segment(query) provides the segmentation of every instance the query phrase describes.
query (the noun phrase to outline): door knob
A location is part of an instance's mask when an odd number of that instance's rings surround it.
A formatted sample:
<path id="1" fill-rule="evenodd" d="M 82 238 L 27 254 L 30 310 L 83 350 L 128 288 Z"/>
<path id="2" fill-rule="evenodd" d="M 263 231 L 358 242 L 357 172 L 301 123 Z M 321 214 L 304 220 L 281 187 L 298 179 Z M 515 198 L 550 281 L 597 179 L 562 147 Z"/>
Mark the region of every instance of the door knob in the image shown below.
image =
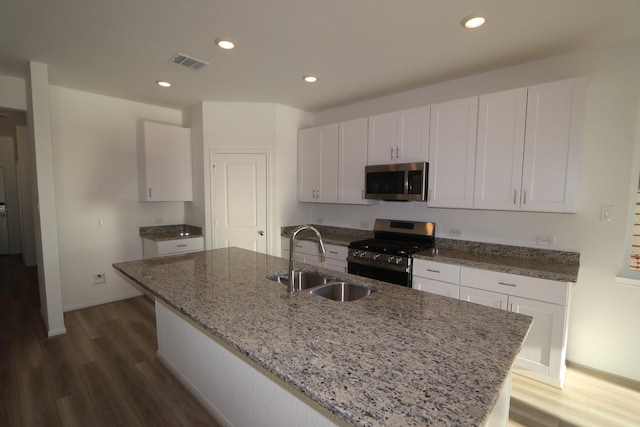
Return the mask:
<path id="1" fill-rule="evenodd" d="M 265 234 L 264 230 L 258 230 L 258 234 L 261 236 L 263 236 Z"/>

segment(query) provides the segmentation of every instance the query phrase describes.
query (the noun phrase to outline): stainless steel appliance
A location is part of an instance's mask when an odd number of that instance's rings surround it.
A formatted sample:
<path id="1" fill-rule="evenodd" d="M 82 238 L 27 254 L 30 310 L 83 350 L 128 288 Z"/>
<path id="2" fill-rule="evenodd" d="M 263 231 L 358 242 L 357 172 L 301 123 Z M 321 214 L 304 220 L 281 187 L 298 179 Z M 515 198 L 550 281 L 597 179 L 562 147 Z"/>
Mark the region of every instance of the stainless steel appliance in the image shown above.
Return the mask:
<path id="1" fill-rule="evenodd" d="M 403 221 L 384 219 L 376 219 L 374 227 L 374 238 L 352 242 L 349 246 L 347 261 L 349 273 L 384 281 L 404 286 L 411 287 L 412 283 L 412 254 L 431 248 L 435 246 L 435 223 L 429 222 Z"/>
<path id="2" fill-rule="evenodd" d="M 365 166 L 365 198 L 392 201 L 426 201 L 428 178 L 428 162 L 419 162 L 413 163 Z"/>

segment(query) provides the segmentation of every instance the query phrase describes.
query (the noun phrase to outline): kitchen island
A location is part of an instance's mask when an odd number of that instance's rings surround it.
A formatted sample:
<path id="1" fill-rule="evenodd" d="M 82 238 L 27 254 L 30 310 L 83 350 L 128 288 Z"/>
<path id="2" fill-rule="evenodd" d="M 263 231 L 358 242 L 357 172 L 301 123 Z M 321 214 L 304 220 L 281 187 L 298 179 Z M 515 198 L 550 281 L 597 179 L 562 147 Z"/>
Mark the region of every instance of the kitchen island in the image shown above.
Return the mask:
<path id="1" fill-rule="evenodd" d="M 327 423 L 373 426 L 481 426 L 487 423 L 501 392 L 508 383 L 512 366 L 531 325 L 530 317 L 486 307 L 377 281 L 305 265 L 301 266 L 377 288 L 377 292 L 361 300 L 341 303 L 303 292 L 289 296 L 286 286 L 270 280 L 268 276 L 287 271 L 287 260 L 236 248 L 227 248 L 175 256 L 114 264 L 115 268 L 155 297 L 159 314 L 159 357 L 166 349 L 178 357 L 185 354 L 215 370 L 217 361 L 205 354 L 200 344 L 189 344 L 188 333 L 164 331 L 178 326 L 173 318 L 180 319 L 246 364 L 246 370 L 252 369 L 309 406 L 310 412 L 326 417 Z M 239 393 L 232 384 L 207 384 L 211 391 L 195 390 L 201 397 Z M 238 422 L 225 414 L 226 408 L 214 406 L 214 410 L 230 424 Z M 275 404 L 273 410 L 282 414 L 285 421 L 288 405 Z M 252 412 L 252 402 L 245 402 L 245 412 Z M 190 374 L 174 370 L 186 380 Z M 236 400 L 248 398 L 239 394 L 232 397 Z M 191 372 L 191 378 L 198 377 L 201 372 Z M 184 369 L 191 369 L 192 361 Z"/>

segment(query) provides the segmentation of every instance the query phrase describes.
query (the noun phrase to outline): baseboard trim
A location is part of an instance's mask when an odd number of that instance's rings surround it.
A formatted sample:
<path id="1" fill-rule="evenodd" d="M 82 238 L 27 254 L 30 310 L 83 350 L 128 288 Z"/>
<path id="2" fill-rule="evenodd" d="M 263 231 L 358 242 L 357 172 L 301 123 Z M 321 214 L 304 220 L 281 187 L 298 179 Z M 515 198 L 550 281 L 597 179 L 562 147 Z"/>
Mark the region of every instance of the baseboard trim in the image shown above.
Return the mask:
<path id="1" fill-rule="evenodd" d="M 583 372 L 589 375 L 603 380 L 629 389 L 635 391 L 640 392 L 640 381 L 638 381 L 625 377 L 597 369 L 578 363 L 567 360 L 566 364 L 573 369 L 579 371 Z"/>
<path id="2" fill-rule="evenodd" d="M 93 301 L 75 305 L 63 307 L 63 311 L 66 312 L 78 310 L 91 307 L 107 304 L 136 297 L 144 295 L 136 290 L 136 292 L 122 295 L 115 296 L 110 298 L 102 299 L 97 301 Z"/>

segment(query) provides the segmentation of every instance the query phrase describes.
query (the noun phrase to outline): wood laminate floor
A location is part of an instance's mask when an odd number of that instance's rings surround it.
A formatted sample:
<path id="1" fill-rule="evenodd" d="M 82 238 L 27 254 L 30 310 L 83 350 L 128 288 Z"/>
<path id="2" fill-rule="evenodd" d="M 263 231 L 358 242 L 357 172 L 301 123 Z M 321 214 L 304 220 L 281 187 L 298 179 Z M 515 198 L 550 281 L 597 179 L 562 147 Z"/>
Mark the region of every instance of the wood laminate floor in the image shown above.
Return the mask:
<path id="1" fill-rule="evenodd" d="M 77 426 L 87 427 L 108 426 L 219 426 L 210 416 L 156 359 L 156 340 L 154 307 L 150 300 L 141 297 L 65 313 L 66 335 L 47 339 L 40 315 L 36 268 L 23 268 L 20 257 L 0 256 L 0 426 L 32 427 Z"/>
<path id="2" fill-rule="evenodd" d="M 0 256 L 0 426 L 22 427 L 77 426 L 219 426 L 216 422 L 155 358 L 157 348 L 154 307 L 148 299 L 141 297 L 65 313 L 66 335 L 47 339 L 40 316 L 36 268 L 24 268 L 18 256 Z M 640 387 L 635 383 L 619 385 L 574 368 L 569 368 L 563 391 L 514 374 L 509 427 L 640 426 Z"/>

